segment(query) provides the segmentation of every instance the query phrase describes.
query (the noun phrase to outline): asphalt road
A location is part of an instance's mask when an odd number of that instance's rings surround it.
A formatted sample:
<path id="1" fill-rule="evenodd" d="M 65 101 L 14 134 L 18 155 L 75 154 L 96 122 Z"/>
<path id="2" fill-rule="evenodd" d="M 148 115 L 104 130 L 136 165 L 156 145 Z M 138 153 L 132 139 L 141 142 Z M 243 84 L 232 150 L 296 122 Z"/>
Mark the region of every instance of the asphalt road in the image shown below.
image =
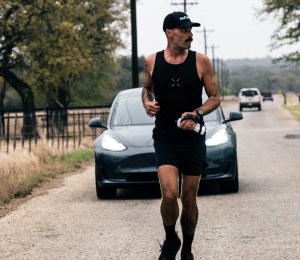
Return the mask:
<path id="1" fill-rule="evenodd" d="M 199 222 L 193 246 L 195 259 L 215 260 L 268 259 L 300 259 L 300 138 L 286 138 L 300 134 L 300 124 L 280 107 L 281 101 L 276 99 L 275 102 L 264 102 L 262 111 L 248 110 L 243 112 L 244 120 L 231 123 L 238 134 L 239 173 L 240 177 L 240 190 L 238 194 L 219 194 L 217 185 L 204 186 L 198 198 L 199 212 Z M 150 190 L 120 190 L 116 200 L 97 200 L 95 195 L 93 165 L 83 172 L 66 178 L 64 186 L 49 190 L 47 194 L 33 198 L 5 217 L 0 219 L 0 259 L 109 259 L 148 260 L 157 259 L 159 252 L 158 242 L 162 243 L 164 237 L 159 210 L 160 200 L 156 193 Z M 230 110 L 237 111 L 238 104 L 225 106 L 225 115 Z M 176 227 L 180 232 L 180 225 Z"/>

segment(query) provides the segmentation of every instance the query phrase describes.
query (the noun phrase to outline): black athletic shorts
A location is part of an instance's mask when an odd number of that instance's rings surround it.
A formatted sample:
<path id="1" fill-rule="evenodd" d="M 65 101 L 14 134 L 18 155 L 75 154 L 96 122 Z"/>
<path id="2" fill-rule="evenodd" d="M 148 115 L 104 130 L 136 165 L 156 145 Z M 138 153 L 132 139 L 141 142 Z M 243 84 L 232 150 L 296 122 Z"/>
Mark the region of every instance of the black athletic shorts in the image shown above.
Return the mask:
<path id="1" fill-rule="evenodd" d="M 164 140 L 158 139 L 154 139 L 154 148 L 156 153 L 157 167 L 164 165 L 172 165 L 178 168 L 180 173 L 185 175 L 189 175 L 198 176 L 202 174 L 204 169 L 208 166 L 205 160 L 206 154 L 205 135 L 204 135 L 192 142 L 171 142 Z"/>

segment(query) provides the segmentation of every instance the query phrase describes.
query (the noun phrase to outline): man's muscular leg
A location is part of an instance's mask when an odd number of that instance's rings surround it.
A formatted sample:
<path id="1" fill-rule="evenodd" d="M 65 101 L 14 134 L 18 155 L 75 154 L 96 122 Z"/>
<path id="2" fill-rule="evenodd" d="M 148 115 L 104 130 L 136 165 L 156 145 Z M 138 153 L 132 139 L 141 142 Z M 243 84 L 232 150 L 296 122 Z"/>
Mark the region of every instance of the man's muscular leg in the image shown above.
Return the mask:
<path id="1" fill-rule="evenodd" d="M 166 239 L 163 246 L 162 245 L 161 254 L 159 260 L 175 259 L 177 253 L 180 247 L 181 243 L 175 230 L 176 222 L 179 216 L 178 195 L 179 186 L 178 177 L 178 170 L 176 167 L 169 165 L 163 165 L 158 168 L 158 173 L 160 181 L 162 195 L 161 208 L 161 214 L 166 235 Z"/>
<path id="2" fill-rule="evenodd" d="M 183 245 L 181 255 L 187 254 L 191 254 L 191 247 L 194 237 L 196 226 L 198 221 L 198 217 L 197 196 L 200 179 L 200 176 L 183 175 L 181 200 L 182 202 L 182 212 L 180 221 L 182 229 L 183 237 Z"/>
<path id="3" fill-rule="evenodd" d="M 178 178 L 178 170 L 176 167 L 169 165 L 163 165 L 158 168 L 158 174 L 159 176 L 162 195 L 161 208 L 161 214 L 164 226 L 170 226 L 175 224 L 178 218 L 179 214 L 179 208 L 177 199 L 178 197 L 178 191 L 179 187 Z"/>

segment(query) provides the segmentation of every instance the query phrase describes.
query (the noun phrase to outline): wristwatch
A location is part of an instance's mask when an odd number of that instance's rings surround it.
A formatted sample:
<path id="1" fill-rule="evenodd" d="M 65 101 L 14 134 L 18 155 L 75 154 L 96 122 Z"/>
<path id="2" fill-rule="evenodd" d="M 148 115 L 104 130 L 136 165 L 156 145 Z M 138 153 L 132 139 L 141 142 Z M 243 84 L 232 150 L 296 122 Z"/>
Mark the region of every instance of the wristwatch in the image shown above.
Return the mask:
<path id="1" fill-rule="evenodd" d="M 200 108 L 196 109 L 195 110 L 198 116 L 203 117 L 204 115 L 204 111 Z"/>

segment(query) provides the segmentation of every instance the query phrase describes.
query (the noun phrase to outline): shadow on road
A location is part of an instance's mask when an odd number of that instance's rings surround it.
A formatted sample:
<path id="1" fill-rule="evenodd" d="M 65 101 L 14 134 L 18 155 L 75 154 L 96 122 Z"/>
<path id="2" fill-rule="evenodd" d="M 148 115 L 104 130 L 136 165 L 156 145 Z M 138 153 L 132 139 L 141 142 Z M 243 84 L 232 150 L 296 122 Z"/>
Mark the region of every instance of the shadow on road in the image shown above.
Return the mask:
<path id="1" fill-rule="evenodd" d="M 160 190 L 159 186 L 156 186 L 152 187 L 144 187 L 136 188 L 138 187 L 132 188 L 124 188 L 118 189 L 117 194 L 117 199 L 125 199 L 123 200 L 132 199 L 130 200 L 137 199 L 159 199 L 161 196 Z"/>
<path id="2" fill-rule="evenodd" d="M 160 187 L 158 186 L 153 186 L 155 187 L 126 188 L 122 188 L 118 189 L 117 193 L 117 197 L 114 199 L 121 200 L 130 200 L 151 199 L 160 199 L 161 197 Z M 218 184 L 212 183 L 202 183 L 199 189 L 198 196 L 202 196 L 219 195 L 226 194 L 228 193 L 223 193 L 221 192 Z"/>

